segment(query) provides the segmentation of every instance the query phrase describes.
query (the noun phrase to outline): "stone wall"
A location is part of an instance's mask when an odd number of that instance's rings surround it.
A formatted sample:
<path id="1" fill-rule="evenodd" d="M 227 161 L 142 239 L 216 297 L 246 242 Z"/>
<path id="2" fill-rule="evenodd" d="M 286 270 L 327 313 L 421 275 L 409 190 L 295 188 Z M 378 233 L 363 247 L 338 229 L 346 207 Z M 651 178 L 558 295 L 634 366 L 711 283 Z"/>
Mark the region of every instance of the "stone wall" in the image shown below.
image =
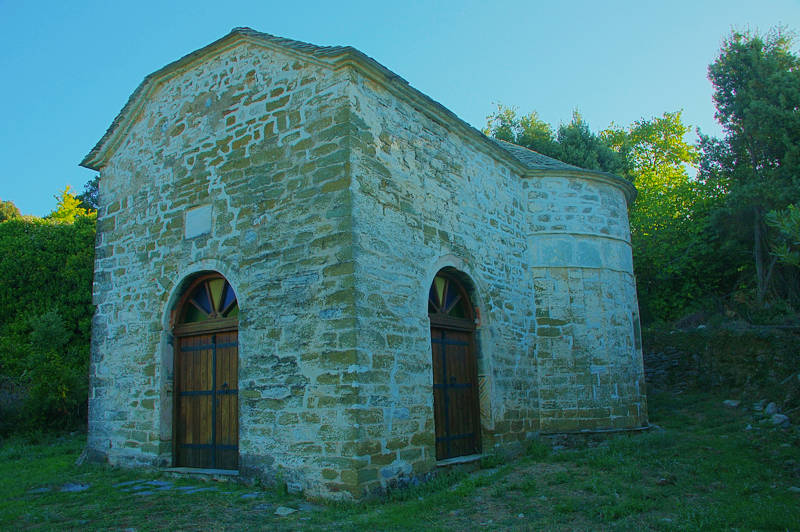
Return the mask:
<path id="1" fill-rule="evenodd" d="M 766 402 L 776 402 L 786 412 L 800 409 L 800 373 L 797 366 L 797 353 L 800 348 L 800 330 L 792 326 L 753 325 L 743 321 L 714 319 L 717 323 L 682 329 L 652 328 L 645 331 L 645 344 L 644 359 L 648 389 L 654 392 L 713 391 L 727 394 L 727 398 L 751 400 L 766 399 Z"/>
<path id="2" fill-rule="evenodd" d="M 368 485 L 389 485 L 397 475 L 429 470 L 434 464 L 430 334 L 426 293 L 437 270 L 448 267 L 462 272 L 481 317 L 477 332 L 480 377 L 485 388 L 481 401 L 484 452 L 508 446 L 537 432 L 639 427 L 647 423 L 635 292 L 625 194 L 618 186 L 586 177 L 522 177 L 490 155 L 478 141 L 470 141 L 362 75 L 351 90 L 352 103 L 362 121 L 353 146 L 353 180 L 359 361 L 363 364 L 362 401 L 357 407 L 363 437 L 361 479 Z"/>
<path id="3" fill-rule="evenodd" d="M 178 72 L 155 88 L 121 145 L 102 172 L 98 229 L 91 381 L 89 447 L 114 463 L 170 465 L 172 453 L 172 358 L 170 312 L 192 274 L 211 270 L 221 272 L 236 290 L 240 308 L 240 447 L 242 471 L 260 475 L 285 470 L 284 478 L 311 487 L 329 470 L 342 471 L 346 445 L 358 437 L 347 427 L 339 406 L 353 390 L 337 374 L 354 363 L 355 332 L 348 149 L 349 102 L 345 93 L 346 79 L 331 70 L 259 47 L 245 46 L 226 51 L 196 67 Z M 209 232 L 188 239 L 184 218 L 191 209 L 210 204 Z"/>
<path id="4" fill-rule="evenodd" d="M 362 121 L 353 151 L 353 177 L 358 335 L 358 350 L 365 367 L 361 383 L 364 400 L 357 408 L 365 417 L 361 424 L 364 440 L 362 477 L 369 485 L 387 485 L 398 475 L 429 471 L 435 464 L 430 326 L 427 314 L 428 291 L 436 273 L 447 266 L 461 272 L 481 319 L 477 330 L 479 375 L 485 383 L 481 408 L 484 452 L 493 452 L 495 444 L 521 439 L 537 428 L 535 388 L 536 369 L 530 333 L 532 325 L 532 281 L 526 275 L 524 240 L 525 220 L 519 175 L 443 125 L 427 118 L 420 111 L 364 77 L 359 77 L 351 90 L 352 103 Z"/>
<path id="5" fill-rule="evenodd" d="M 537 330 L 538 388 L 541 400 L 541 430 L 556 431 L 637 427 L 647 425 L 646 405 L 639 320 L 632 261 L 626 200 L 621 190 L 609 183 L 570 176 L 565 174 L 530 179 L 524 182 L 531 222 L 527 236 L 530 270 L 533 277 Z"/>

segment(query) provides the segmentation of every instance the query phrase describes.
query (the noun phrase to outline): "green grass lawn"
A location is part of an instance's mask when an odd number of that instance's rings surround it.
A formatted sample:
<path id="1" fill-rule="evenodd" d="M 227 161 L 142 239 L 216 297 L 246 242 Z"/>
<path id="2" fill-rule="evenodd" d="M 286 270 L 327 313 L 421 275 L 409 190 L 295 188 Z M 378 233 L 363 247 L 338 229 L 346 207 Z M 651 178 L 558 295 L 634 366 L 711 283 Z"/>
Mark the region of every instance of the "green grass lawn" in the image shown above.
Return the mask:
<path id="1" fill-rule="evenodd" d="M 662 394 L 650 397 L 650 420 L 659 427 L 644 433 L 571 439 L 555 452 L 542 441 L 533 441 L 526 455 L 500 464 L 488 459 L 482 471 L 443 473 L 427 484 L 394 492 L 383 499 L 355 504 L 310 504 L 295 495 L 228 482 L 204 482 L 94 465 L 75 466 L 85 435 L 54 437 L 37 442 L 16 439 L 2 442 L 0 457 L 0 529 L 129 529 L 144 530 L 298 529 L 311 528 L 339 530 L 362 529 L 465 530 L 469 529 L 620 530 L 800 530 L 800 494 L 788 488 L 800 488 L 800 432 L 797 427 L 782 430 L 760 422 L 749 411 L 722 407 L 722 397 Z M 282 518 L 274 514 L 279 505 L 300 510 Z M 163 482 L 173 483 L 170 489 L 158 490 Z M 61 492 L 64 487 L 84 490 Z"/>

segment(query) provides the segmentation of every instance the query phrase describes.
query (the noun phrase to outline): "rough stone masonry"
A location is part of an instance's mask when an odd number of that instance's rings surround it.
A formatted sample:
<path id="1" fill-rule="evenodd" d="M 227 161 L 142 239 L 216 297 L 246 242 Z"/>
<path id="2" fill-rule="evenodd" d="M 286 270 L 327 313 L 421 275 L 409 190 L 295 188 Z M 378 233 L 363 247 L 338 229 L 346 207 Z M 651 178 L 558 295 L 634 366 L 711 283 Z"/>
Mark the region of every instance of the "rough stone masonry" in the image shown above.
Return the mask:
<path id="1" fill-rule="evenodd" d="M 522 148 L 488 139 L 377 62 L 349 47 L 319 47 L 236 27 L 229 35 L 147 76 L 82 165 L 101 172 L 96 255 L 88 449 L 94 458 L 125 466 L 174 467 L 176 409 L 173 323 L 178 303 L 196 275 L 215 271 L 230 283 L 238 301 L 238 471 L 241 476 L 283 480 L 313 496 L 350 499 L 427 474 L 437 468 L 428 295 L 434 277 L 443 270 L 461 278 L 476 314 L 474 339 L 480 388 L 480 438 L 484 454 L 512 448 L 538 433 L 637 428 L 647 425 L 638 311 L 629 240 L 628 207 L 636 191 L 617 176 L 576 168 Z"/>

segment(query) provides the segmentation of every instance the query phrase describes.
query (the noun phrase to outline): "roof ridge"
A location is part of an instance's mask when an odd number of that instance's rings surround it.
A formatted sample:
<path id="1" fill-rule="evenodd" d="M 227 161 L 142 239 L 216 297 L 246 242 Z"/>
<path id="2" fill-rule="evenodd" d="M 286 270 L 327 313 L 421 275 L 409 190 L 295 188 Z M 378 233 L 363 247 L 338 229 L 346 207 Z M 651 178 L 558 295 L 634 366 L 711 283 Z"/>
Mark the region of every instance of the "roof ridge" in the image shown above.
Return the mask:
<path id="1" fill-rule="evenodd" d="M 294 39 L 279 36 L 265 32 L 261 32 L 252 28 L 245 26 L 233 28 L 223 39 L 234 34 L 240 34 L 263 39 L 270 41 L 277 45 L 286 46 L 306 52 L 324 53 L 340 53 L 344 51 L 356 49 L 348 45 L 343 46 L 335 45 L 319 45 Z"/>

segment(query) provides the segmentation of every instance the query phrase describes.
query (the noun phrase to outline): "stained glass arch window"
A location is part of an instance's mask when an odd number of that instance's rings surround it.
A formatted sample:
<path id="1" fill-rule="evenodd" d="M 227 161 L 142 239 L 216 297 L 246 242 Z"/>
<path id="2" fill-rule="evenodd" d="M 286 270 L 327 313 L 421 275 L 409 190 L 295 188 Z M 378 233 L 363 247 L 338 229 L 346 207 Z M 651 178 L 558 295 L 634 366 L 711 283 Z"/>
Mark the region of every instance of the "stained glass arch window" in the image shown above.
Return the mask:
<path id="1" fill-rule="evenodd" d="M 200 277 L 189 285 L 179 306 L 175 322 L 176 329 L 221 328 L 237 323 L 239 310 L 237 297 L 230 283 L 223 277 L 217 274 L 211 274 Z"/>
<path id="2" fill-rule="evenodd" d="M 474 313 L 467 292 L 461 283 L 453 277 L 441 271 L 435 277 L 429 289 L 428 312 L 432 322 L 445 323 L 459 326 L 459 328 L 474 328 Z"/>

